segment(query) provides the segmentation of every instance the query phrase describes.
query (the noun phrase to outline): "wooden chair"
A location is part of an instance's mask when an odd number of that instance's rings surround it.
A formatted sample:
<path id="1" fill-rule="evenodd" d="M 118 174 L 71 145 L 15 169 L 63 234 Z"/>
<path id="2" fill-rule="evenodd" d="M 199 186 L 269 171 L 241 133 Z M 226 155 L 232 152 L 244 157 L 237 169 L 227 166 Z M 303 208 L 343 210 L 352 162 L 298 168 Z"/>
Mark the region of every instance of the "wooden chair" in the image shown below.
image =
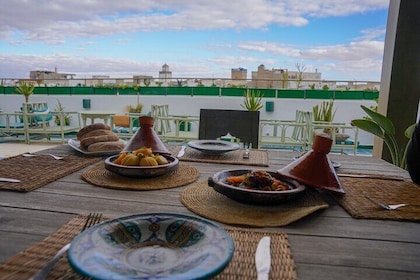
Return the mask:
<path id="1" fill-rule="evenodd" d="M 161 140 L 165 142 L 173 141 L 176 142 L 186 142 L 192 140 L 198 140 L 198 134 L 199 118 L 194 116 L 168 116 L 166 117 L 159 117 L 158 120 L 162 121 L 167 122 L 170 129 L 163 133 L 158 134 Z"/>
<path id="2" fill-rule="evenodd" d="M 16 135 L 16 136 L 25 134 L 25 130 L 23 120 L 23 115 L 22 111 L 17 113 L 0 113 L 0 136 L 12 136 Z"/>
<path id="3" fill-rule="evenodd" d="M 138 119 L 140 115 L 138 114 L 130 114 L 126 115 L 115 115 L 111 116 L 112 131 L 116 134 L 122 139 L 126 138 L 130 138 L 136 133 L 139 128 L 139 121 Z"/>
<path id="4" fill-rule="evenodd" d="M 309 134 L 310 134 L 310 128 L 309 123 L 311 119 L 311 112 L 307 111 L 296 110 L 295 120 L 262 120 L 260 123 L 260 145 L 271 145 L 275 147 L 289 147 L 295 150 L 298 148 L 301 150 L 307 149 L 310 144 L 312 139 Z M 263 134 L 267 131 L 263 129 L 271 127 L 271 133 L 268 135 Z"/>
<path id="5" fill-rule="evenodd" d="M 328 137 L 332 138 L 333 142 L 331 150 L 333 152 L 339 152 L 344 155 L 345 150 L 351 150 L 355 156 L 357 154 L 358 144 L 358 138 L 359 130 L 357 127 L 345 124 L 346 123 L 338 123 L 316 122 L 315 121 L 311 123 L 311 137 L 312 135 L 311 143 L 313 142 L 313 138 L 318 134 L 322 134 Z"/>
<path id="6" fill-rule="evenodd" d="M 230 110 L 206 109 L 200 109 L 199 135 L 198 138 L 203 140 L 216 139 L 228 134 L 240 139 L 240 143 L 252 144 L 252 147 L 259 148 L 259 125 L 260 111 L 254 111 Z"/>
<path id="7" fill-rule="evenodd" d="M 164 134 L 172 131 L 171 130 L 170 122 L 168 119 L 164 119 L 169 116 L 169 105 L 165 104 L 165 105 L 152 104 L 151 107 L 151 115 L 155 120 L 154 128 L 157 134 Z"/>
<path id="8" fill-rule="evenodd" d="M 45 113 L 46 111 L 37 112 L 37 110 L 33 110 L 34 107 L 34 103 L 24 103 L 22 109 L 22 116 L 24 125 L 25 137 L 25 141 L 28 145 L 32 142 L 54 141 L 63 143 L 67 142 L 65 137 L 67 134 L 76 133 L 80 130 L 80 125 L 81 121 L 79 112 L 51 112 Z M 67 116 L 71 117 L 73 121 L 71 125 L 66 125 L 65 120 Z M 58 140 L 54 140 L 51 136 L 59 136 Z M 56 118 L 59 122 L 59 125 L 55 123 Z"/>

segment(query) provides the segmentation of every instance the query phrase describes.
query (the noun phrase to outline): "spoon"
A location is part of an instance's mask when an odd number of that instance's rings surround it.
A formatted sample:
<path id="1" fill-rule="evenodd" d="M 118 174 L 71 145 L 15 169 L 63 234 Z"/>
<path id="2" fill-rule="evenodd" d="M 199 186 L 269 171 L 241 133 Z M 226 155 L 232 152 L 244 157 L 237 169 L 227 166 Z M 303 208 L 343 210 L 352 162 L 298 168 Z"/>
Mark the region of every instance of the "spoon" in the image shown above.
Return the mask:
<path id="1" fill-rule="evenodd" d="M 23 154 L 22 155 L 22 156 L 27 157 L 31 157 L 43 155 L 47 155 L 55 159 L 56 160 L 62 160 L 64 157 L 54 155 L 49 153 L 43 154 L 37 154 L 25 153 Z"/>

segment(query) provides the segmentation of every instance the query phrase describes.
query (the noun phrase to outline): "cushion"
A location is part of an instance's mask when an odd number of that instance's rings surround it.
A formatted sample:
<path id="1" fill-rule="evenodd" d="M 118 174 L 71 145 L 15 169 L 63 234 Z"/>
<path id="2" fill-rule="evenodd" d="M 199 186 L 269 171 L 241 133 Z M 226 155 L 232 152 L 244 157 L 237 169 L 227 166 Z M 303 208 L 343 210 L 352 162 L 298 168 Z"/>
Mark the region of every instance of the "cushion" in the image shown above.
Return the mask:
<path id="1" fill-rule="evenodd" d="M 129 129 L 130 128 L 126 127 L 117 126 L 113 128 L 113 132 L 116 133 L 129 133 Z M 138 127 L 133 127 L 133 133 L 135 133 L 138 129 Z"/>
<path id="2" fill-rule="evenodd" d="M 114 115 L 113 118 L 113 122 L 115 126 L 128 127 L 130 126 L 130 120 L 129 116 L 123 115 Z"/>
<path id="3" fill-rule="evenodd" d="M 45 115 L 43 114 L 48 115 L 47 117 L 43 116 L 36 116 L 35 115 L 34 120 L 38 122 L 42 122 L 45 118 L 45 121 L 49 121 L 52 120 L 53 117 L 50 113 L 50 111 L 48 107 L 44 108 L 46 109 L 38 110 L 33 110 L 32 113 L 40 114 Z"/>

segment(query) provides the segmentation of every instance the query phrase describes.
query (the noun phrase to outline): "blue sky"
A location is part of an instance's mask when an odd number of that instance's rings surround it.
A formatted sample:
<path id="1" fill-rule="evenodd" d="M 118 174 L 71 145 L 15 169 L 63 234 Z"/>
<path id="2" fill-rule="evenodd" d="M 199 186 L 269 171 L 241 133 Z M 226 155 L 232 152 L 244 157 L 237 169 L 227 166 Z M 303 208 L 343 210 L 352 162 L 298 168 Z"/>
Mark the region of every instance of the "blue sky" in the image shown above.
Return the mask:
<path id="1" fill-rule="evenodd" d="M 278 68 L 296 71 L 296 64 L 304 65 L 307 72 L 319 71 L 325 80 L 368 81 L 380 81 L 389 0 L 241 0 L 235 1 L 217 0 L 210 1 L 198 0 L 162 0 L 158 1 L 144 0 L 93 0 L 89 1 L 79 0 L 0 0 L 0 78 L 28 78 L 31 70 L 53 70 L 56 66 L 59 72 L 76 74 L 76 78 L 89 78 L 93 75 L 105 75 L 130 78 L 134 75 L 150 75 L 157 77 L 163 64 L 167 62 L 174 78 L 200 77 L 229 78 L 231 68 L 242 67 L 248 69 L 248 79 L 261 63 L 268 69 Z"/>

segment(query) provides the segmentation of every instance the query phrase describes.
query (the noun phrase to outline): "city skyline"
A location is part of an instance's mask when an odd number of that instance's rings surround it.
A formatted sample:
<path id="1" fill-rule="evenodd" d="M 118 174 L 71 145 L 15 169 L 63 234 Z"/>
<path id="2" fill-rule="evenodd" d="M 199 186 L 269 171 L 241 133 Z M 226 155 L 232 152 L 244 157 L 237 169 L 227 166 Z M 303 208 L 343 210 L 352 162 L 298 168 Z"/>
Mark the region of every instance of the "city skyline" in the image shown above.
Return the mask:
<path id="1" fill-rule="evenodd" d="M 261 63 L 268 69 L 278 68 L 296 71 L 296 64 L 304 65 L 307 72 L 322 72 L 322 79 L 335 80 L 380 81 L 384 42 L 389 0 L 341 1 L 337 0 L 321 1 L 289 0 L 277 1 L 247 0 L 230 3 L 223 1 L 160 1 L 93 1 L 9 1 L 1 0 L 0 21 L 2 26 L 0 33 L 0 78 L 27 78 L 32 70 L 53 71 L 57 67 L 60 72 L 76 74 L 75 78 L 88 78 L 94 75 L 107 75 L 111 77 L 131 77 L 135 75 L 147 75 L 156 76 L 164 63 L 169 64 L 173 77 L 229 78 L 232 68 L 242 67 L 248 70 L 248 79 Z"/>

